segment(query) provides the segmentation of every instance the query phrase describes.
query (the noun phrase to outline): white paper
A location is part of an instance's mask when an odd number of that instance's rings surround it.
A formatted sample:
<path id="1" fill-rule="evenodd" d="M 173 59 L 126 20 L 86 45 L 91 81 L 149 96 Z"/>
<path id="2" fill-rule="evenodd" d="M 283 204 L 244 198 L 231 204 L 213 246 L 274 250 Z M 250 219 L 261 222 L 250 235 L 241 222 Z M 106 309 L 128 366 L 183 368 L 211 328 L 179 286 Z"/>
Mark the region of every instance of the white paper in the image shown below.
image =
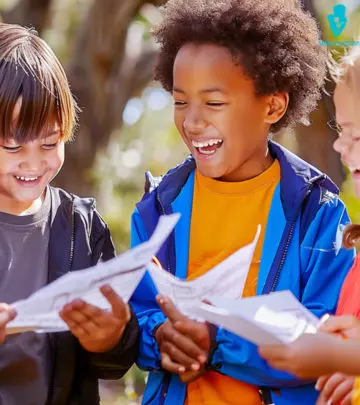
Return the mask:
<path id="1" fill-rule="evenodd" d="M 210 295 L 223 296 L 236 299 L 241 297 L 255 249 L 261 232 L 261 227 L 259 224 L 254 240 L 248 245 L 240 249 L 205 274 L 191 281 L 182 280 L 176 277 L 152 264 L 148 265 L 148 270 L 160 294 L 164 295 L 170 298 L 174 303 L 184 314 L 191 315 L 187 310 L 188 307 L 192 307 L 195 303 L 201 302 L 205 297 Z"/>
<path id="2" fill-rule="evenodd" d="M 201 303 L 193 307 L 190 312 L 195 316 L 203 319 L 211 323 L 221 326 L 231 332 L 236 334 L 257 345 L 266 344 L 270 344 L 289 343 L 295 340 L 303 333 L 315 333 L 321 321 L 302 305 L 289 290 L 270 294 L 236 300 L 220 297 L 207 297 L 207 301 L 213 305 Z"/>
<path id="3" fill-rule="evenodd" d="M 98 288 L 107 283 L 127 302 L 141 280 L 148 264 L 156 254 L 173 229 L 179 218 L 179 214 L 160 217 L 159 222 L 151 238 L 142 244 L 109 261 L 101 263 L 91 268 L 66 274 L 55 281 L 39 290 L 26 299 L 12 304 L 18 314 L 16 318 L 8 324 L 7 333 L 9 334 L 27 330 L 46 331 L 60 331 L 69 329 L 57 313 L 68 303 L 77 298 L 81 299 L 102 309 L 109 309 L 110 305 L 100 292 Z"/>

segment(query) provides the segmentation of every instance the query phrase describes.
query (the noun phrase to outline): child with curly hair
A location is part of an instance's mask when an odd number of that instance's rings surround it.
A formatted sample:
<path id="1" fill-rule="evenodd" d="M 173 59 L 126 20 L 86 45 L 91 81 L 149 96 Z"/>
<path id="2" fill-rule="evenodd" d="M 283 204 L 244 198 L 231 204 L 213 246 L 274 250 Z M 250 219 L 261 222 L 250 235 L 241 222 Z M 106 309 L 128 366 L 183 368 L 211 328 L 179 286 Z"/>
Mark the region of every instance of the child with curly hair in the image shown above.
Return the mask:
<path id="1" fill-rule="evenodd" d="M 148 176 L 147 189 L 132 218 L 132 246 L 145 241 L 152 233 L 160 215 L 180 211 L 181 218 L 173 234 L 158 256 L 163 268 L 181 278 L 190 280 L 199 277 L 231 254 L 252 241 L 260 223 L 262 231 L 243 289 L 243 297 L 289 289 L 307 308 L 319 316 L 335 312 L 339 291 L 354 256 L 352 252 L 342 248 L 336 242 L 339 231 L 349 220 L 335 185 L 322 173 L 270 140 L 270 134 L 299 122 L 306 123 L 319 98 L 326 71 L 326 52 L 320 45 L 316 22 L 293 0 L 170 0 L 163 9 L 164 18 L 153 34 L 160 46 L 156 77 L 173 96 L 175 105 L 174 118 L 176 127 L 192 156 L 159 180 Z M 232 404 L 253 405 L 262 403 L 289 404 L 314 404 L 318 395 L 313 385 L 272 369 L 259 355 L 255 346 L 243 339 L 213 325 L 198 323 L 183 316 L 166 296 L 151 301 L 152 282 L 146 277 L 133 297 L 133 305 L 139 320 L 141 331 L 138 365 L 150 372 L 143 404 L 227 405 Z"/>

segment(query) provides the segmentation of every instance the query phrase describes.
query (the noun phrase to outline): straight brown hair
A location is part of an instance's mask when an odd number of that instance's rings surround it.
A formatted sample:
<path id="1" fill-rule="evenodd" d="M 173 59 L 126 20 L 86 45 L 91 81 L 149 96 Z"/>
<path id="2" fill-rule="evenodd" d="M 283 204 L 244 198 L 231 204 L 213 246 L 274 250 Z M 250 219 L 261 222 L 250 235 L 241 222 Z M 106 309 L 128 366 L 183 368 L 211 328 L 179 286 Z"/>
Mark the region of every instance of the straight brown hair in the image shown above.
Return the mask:
<path id="1" fill-rule="evenodd" d="M 41 135 L 48 125 L 53 124 L 55 119 L 60 127 L 62 140 L 67 141 L 72 138 L 77 122 L 77 116 L 78 108 L 71 92 L 65 72 L 59 61 L 47 43 L 39 37 L 34 29 L 11 24 L 0 23 L 0 140 L 5 140 L 11 138 L 15 139 L 17 143 L 24 143 L 37 138 Z M 21 98 L 21 107 L 14 123 L 14 107 Z"/>

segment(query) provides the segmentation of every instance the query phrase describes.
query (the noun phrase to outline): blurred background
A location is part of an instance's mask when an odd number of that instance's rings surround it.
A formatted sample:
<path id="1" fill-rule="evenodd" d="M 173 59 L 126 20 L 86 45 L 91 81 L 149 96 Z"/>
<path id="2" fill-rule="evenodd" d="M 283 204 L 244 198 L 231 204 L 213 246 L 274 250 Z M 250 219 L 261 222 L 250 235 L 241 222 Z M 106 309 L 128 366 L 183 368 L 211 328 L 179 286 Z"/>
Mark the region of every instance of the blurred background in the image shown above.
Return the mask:
<path id="1" fill-rule="evenodd" d="M 153 63 L 156 56 L 156 47 L 150 36 L 151 26 L 162 20 L 158 8 L 166 0 L 0 0 L 0 12 L 2 21 L 35 27 L 43 38 L 48 42 L 65 66 L 72 89 L 82 110 L 79 129 L 75 141 L 68 146 L 65 166 L 56 180 L 57 185 L 83 196 L 96 196 L 99 209 L 109 224 L 119 253 L 129 247 L 129 224 L 134 205 L 142 196 L 145 170 L 150 170 L 155 175 L 162 174 L 182 160 L 187 153 L 172 123 L 172 97 L 151 80 Z M 329 80 L 319 106 L 311 117 L 311 124 L 278 134 L 276 139 L 302 157 L 328 174 L 342 188 L 342 196 L 347 205 L 353 220 L 360 223 L 360 204 L 353 195 L 350 182 L 337 154 L 332 151 L 332 143 L 337 135 L 334 129 L 334 108 L 331 98 L 333 83 Z M 302 0 L 304 6 L 317 20 L 322 31 L 323 40 L 330 44 L 328 49 L 335 49 L 338 58 L 344 51 L 344 46 L 334 46 L 331 42 L 352 41 L 360 34 L 360 0 Z M 108 405 L 127 405 L 140 403 L 146 375 L 133 368 L 121 382 L 102 382 L 102 403 Z M 335 4 L 344 4 L 347 8 L 348 22 L 345 29 L 339 37 L 334 37 L 327 19 Z"/>

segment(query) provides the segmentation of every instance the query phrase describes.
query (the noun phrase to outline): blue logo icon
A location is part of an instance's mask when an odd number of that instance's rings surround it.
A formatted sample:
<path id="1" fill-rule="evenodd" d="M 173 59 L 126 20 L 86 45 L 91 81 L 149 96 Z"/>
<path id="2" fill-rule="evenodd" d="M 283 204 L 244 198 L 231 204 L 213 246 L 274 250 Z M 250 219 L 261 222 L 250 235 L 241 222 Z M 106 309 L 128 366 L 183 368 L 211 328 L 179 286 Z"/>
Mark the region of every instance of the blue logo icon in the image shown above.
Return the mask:
<path id="1" fill-rule="evenodd" d="M 333 6 L 333 14 L 329 14 L 328 16 L 328 20 L 330 25 L 331 30 L 335 37 L 338 37 L 343 31 L 344 30 L 348 20 L 347 21 L 346 12 L 346 7 L 347 6 L 340 4 Z"/>

